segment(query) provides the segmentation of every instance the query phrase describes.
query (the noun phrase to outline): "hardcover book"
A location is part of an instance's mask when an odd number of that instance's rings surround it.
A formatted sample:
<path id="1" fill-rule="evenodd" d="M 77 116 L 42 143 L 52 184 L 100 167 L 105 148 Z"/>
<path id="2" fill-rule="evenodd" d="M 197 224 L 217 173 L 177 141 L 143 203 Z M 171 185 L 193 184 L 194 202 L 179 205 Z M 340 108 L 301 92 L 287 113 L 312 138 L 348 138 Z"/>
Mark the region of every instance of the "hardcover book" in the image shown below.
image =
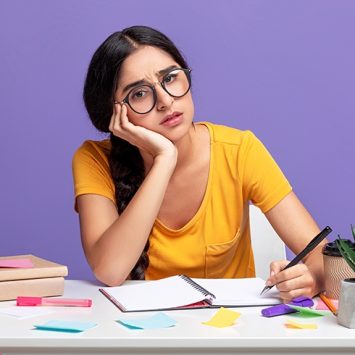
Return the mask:
<path id="1" fill-rule="evenodd" d="M 68 275 L 68 270 L 67 266 L 63 265 L 29 254 L 25 255 L 21 255 L 1 257 L 0 256 L 0 282 L 5 281 L 17 280 L 32 279 L 42 278 L 57 277 L 64 277 Z M 29 263 L 28 267 L 7 267 L 12 264 L 16 265 L 16 260 L 24 262 L 25 260 L 27 265 Z M 3 264 L 5 267 L 2 267 Z"/>
<path id="2" fill-rule="evenodd" d="M 47 296 L 58 296 L 63 295 L 64 291 L 64 277 L 50 277 L 48 278 L 26 279 L 22 280 L 0 281 L 0 301 L 13 300 L 20 296 L 44 297 Z"/>

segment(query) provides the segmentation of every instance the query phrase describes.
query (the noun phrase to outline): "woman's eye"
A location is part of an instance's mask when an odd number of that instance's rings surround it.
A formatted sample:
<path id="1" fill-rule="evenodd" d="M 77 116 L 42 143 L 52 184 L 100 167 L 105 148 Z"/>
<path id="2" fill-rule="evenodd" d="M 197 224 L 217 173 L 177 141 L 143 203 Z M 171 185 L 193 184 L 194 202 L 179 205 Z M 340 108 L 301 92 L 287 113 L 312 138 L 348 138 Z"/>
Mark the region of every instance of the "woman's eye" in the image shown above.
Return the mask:
<path id="1" fill-rule="evenodd" d="M 133 100 L 137 100 L 142 98 L 147 94 L 147 90 L 140 90 L 132 92 L 131 97 Z"/>
<path id="2" fill-rule="evenodd" d="M 137 92 L 133 95 L 138 98 L 139 97 L 140 97 L 144 96 L 144 92 L 142 91 L 138 91 L 140 92 Z"/>
<path id="3" fill-rule="evenodd" d="M 169 74 L 164 78 L 164 82 L 166 83 L 170 83 L 175 80 L 175 79 L 177 76 L 177 74 Z"/>

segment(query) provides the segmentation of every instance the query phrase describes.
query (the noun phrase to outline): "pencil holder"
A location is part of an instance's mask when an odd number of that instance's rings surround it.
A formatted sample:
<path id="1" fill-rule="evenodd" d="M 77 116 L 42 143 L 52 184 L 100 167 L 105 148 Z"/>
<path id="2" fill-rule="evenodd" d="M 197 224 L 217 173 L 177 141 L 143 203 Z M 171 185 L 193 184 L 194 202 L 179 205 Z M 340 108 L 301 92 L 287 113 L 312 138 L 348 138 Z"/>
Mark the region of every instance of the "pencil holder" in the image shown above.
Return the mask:
<path id="1" fill-rule="evenodd" d="M 348 278 L 355 278 L 355 273 L 341 255 L 337 247 L 335 242 L 329 242 L 324 246 L 322 251 L 323 255 L 324 268 L 325 282 L 325 289 L 327 297 L 334 299 L 339 299 L 340 291 L 341 281 Z"/>
<path id="2" fill-rule="evenodd" d="M 338 309 L 338 322 L 339 324 L 349 328 L 355 329 L 355 278 L 349 278 L 341 281 L 341 288 Z"/>

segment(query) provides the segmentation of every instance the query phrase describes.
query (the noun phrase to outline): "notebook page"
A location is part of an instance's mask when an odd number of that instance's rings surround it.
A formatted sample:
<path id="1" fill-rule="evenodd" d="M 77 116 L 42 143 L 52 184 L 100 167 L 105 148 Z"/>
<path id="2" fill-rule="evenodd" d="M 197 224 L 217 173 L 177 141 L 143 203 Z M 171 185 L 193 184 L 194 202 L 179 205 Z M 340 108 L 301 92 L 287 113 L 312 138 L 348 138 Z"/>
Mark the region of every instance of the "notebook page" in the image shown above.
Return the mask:
<path id="1" fill-rule="evenodd" d="M 205 279 L 193 278 L 193 280 L 208 290 L 216 296 L 216 300 L 213 300 L 213 305 L 218 306 L 257 306 L 278 304 L 282 302 L 278 296 L 278 292 L 276 288 L 270 290 L 260 297 L 260 294 L 265 285 L 265 281 L 260 278 L 221 279 Z"/>
<path id="2" fill-rule="evenodd" d="M 152 281 L 145 281 L 134 284 L 130 284 L 114 287 L 107 287 L 101 288 L 112 297 L 128 311 L 153 310 L 172 308 L 183 306 L 198 302 L 204 300 L 205 296 L 191 286 L 179 276 L 174 276 L 166 278 Z"/>

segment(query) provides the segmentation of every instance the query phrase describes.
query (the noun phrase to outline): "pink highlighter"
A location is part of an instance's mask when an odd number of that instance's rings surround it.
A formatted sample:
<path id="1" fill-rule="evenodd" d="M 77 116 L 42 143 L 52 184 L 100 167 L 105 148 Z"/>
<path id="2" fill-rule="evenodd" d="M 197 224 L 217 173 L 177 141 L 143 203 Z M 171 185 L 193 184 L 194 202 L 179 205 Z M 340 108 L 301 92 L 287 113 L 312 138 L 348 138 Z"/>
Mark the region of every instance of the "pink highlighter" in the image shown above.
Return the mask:
<path id="1" fill-rule="evenodd" d="M 92 303 L 92 299 L 80 299 L 58 298 L 48 298 L 36 297 L 18 296 L 17 299 L 17 306 L 61 306 L 84 307 L 91 307 Z"/>

